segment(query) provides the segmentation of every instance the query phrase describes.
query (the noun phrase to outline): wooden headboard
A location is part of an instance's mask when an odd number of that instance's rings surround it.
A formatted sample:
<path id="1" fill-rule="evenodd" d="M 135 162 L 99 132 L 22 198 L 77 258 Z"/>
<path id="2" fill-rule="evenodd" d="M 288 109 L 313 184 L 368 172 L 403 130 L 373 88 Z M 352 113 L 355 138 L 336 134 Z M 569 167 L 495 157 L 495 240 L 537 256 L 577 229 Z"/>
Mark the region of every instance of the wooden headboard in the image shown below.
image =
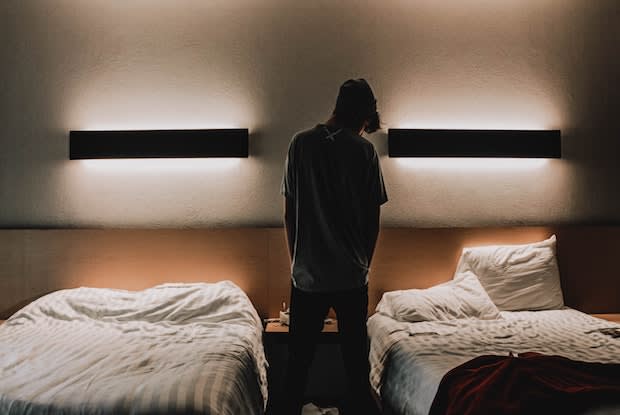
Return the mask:
<path id="1" fill-rule="evenodd" d="M 33 299 L 54 290 L 83 286 L 140 289 L 166 282 L 213 282 L 228 278 L 245 290 L 262 317 L 276 316 L 284 300 L 288 303 L 290 288 L 290 265 L 283 228 L 236 228 L 232 229 L 184 229 L 162 230 L 112 229 L 96 230 L 82 229 L 34 230 L 26 229 L 0 230 L 0 319 L 6 318 Z M 382 228 L 370 276 L 369 299 L 371 313 L 383 292 L 396 289 L 428 287 L 452 278 L 461 251 L 464 246 L 491 244 L 524 243 L 542 240 L 555 233 L 558 238 L 558 259 L 566 305 L 594 314 L 620 312 L 620 277 L 617 270 L 620 251 L 620 227 L 589 226 L 563 226 L 557 227 L 465 228 L 418 229 L 414 228 Z"/>

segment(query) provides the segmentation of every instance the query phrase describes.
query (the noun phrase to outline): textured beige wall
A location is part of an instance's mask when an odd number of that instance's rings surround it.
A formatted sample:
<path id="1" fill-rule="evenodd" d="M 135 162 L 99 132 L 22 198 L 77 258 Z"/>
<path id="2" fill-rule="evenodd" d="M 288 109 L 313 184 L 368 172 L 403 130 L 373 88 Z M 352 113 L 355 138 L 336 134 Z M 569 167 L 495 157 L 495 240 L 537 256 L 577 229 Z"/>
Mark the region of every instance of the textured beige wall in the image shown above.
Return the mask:
<path id="1" fill-rule="evenodd" d="M 385 131 L 369 136 L 379 151 L 390 198 L 382 216 L 385 224 L 408 226 L 466 226 L 579 222 L 620 222 L 620 214 L 617 104 L 620 98 L 617 76 L 620 71 L 620 3 L 616 0 L 443 0 L 331 1 L 239 0 L 25 1 L 9 0 L 0 2 L 0 227 L 35 226 L 193 227 L 231 225 L 272 225 L 281 223 L 280 177 L 287 144 L 293 133 L 325 119 L 331 111 L 339 84 L 349 77 L 367 77 L 375 89 L 386 127 L 489 128 L 561 128 L 565 158 L 534 167 L 520 165 L 492 167 L 479 163 L 472 167 L 409 164 L 387 158 Z M 68 129 L 193 128 L 203 127 L 250 127 L 251 158 L 231 163 L 200 163 L 196 165 L 91 165 L 67 160 Z"/>

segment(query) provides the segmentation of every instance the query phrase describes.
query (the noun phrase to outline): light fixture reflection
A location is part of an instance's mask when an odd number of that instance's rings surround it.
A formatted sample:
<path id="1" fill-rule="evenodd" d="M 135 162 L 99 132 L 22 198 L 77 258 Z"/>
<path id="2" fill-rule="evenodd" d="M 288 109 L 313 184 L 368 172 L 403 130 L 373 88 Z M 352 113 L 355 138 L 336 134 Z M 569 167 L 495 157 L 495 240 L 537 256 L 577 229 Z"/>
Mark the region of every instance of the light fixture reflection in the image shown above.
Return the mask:
<path id="1" fill-rule="evenodd" d="M 149 159 L 95 159 L 81 160 L 80 163 L 88 169 L 93 170 L 109 172 L 115 172 L 119 171 L 128 172 L 150 172 L 173 171 L 223 171 L 235 168 L 240 165 L 241 159 L 237 158 L 151 158 Z"/>
<path id="2" fill-rule="evenodd" d="M 549 159 L 525 158 L 399 158 L 395 161 L 401 166 L 412 169 L 426 169 L 449 170 L 459 171 L 464 170 L 529 170 L 541 168 L 548 164 Z"/>

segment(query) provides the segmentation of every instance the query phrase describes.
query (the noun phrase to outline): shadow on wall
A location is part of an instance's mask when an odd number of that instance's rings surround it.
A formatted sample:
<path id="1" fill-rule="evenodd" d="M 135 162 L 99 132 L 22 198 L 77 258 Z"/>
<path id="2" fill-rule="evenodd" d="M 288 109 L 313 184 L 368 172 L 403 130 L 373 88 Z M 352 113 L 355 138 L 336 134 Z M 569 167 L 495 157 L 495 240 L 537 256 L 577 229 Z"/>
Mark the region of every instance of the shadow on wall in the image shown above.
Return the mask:
<path id="1" fill-rule="evenodd" d="M 574 197 L 576 211 L 583 221 L 609 223 L 612 217 L 618 223 L 617 214 L 620 210 L 620 165 L 618 161 L 620 157 L 620 124 L 617 119 L 620 100 L 620 87 L 613 81 L 620 72 L 620 59 L 617 54 L 609 55 L 608 45 L 620 44 L 620 25 L 616 24 L 620 19 L 620 3 L 616 1 L 603 1 L 592 7 L 584 3 L 579 11 L 580 15 L 575 19 L 577 26 L 567 30 L 565 50 L 571 51 L 570 61 L 566 62 L 570 74 L 567 89 L 567 119 L 573 121 L 566 130 L 564 141 L 565 147 L 565 157 L 573 162 L 576 180 L 574 187 L 576 192 Z"/>
<path id="2" fill-rule="evenodd" d="M 38 3 L 20 3 L 19 7 L 2 5 L 3 16 L 0 34 L 3 40 L 3 46 L 0 50 L 0 58 L 3 63 L 3 79 L 0 109 L 3 131 L 0 135 L 0 190 L 4 226 L 25 226 L 24 218 L 36 218 L 41 223 L 52 223 L 65 215 L 65 194 L 62 184 L 62 162 L 68 155 L 66 132 L 63 122 L 63 104 L 58 99 L 68 87 L 67 79 L 63 74 L 71 69 L 71 62 L 61 58 L 67 55 L 61 43 L 51 41 L 55 18 L 52 12 Z"/>

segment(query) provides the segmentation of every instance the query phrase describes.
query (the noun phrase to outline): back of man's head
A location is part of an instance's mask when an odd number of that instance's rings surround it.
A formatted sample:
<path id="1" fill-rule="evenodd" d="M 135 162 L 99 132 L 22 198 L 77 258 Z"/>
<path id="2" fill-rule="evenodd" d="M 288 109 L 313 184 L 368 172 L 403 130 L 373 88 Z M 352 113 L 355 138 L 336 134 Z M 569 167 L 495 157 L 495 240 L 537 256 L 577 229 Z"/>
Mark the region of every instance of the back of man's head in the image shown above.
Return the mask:
<path id="1" fill-rule="evenodd" d="M 380 128 L 380 119 L 377 111 L 376 100 L 371 87 L 365 79 L 361 78 L 359 79 L 351 79 L 344 82 L 340 88 L 335 108 L 333 114 L 338 122 L 345 127 L 350 128 L 355 131 L 360 131 L 366 123 L 364 130 L 368 133 L 372 133 Z"/>

